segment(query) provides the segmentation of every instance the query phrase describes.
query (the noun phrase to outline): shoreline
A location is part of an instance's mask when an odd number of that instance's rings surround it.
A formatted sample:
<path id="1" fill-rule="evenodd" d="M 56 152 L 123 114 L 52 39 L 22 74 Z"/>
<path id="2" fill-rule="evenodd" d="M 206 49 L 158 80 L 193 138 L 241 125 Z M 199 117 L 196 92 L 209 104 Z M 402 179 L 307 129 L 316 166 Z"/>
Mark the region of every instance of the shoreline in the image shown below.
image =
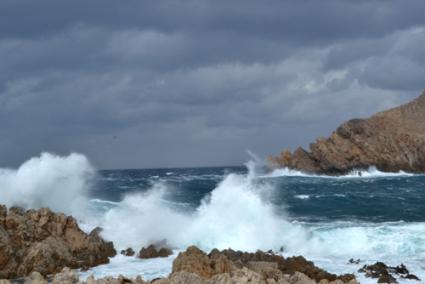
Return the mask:
<path id="1" fill-rule="evenodd" d="M 60 213 L 54 213 L 48 208 L 24 210 L 18 207 L 12 207 L 8 209 L 4 206 L 0 206 L 0 238 L 4 244 L 0 248 L 0 279 L 22 279 L 26 283 L 42 283 L 28 281 L 43 281 L 39 276 L 52 278 L 69 276 L 77 282 L 62 282 L 65 283 L 78 283 L 81 276 L 75 271 L 61 271 L 67 267 L 83 271 L 109 262 L 117 253 L 112 242 L 105 241 L 100 235 L 101 229 L 97 228 L 88 234 L 82 231 L 74 218 Z M 312 262 L 301 256 L 295 257 L 284 257 L 278 252 L 271 251 L 267 252 L 258 251 L 254 253 L 236 251 L 229 249 L 221 251 L 214 249 L 208 254 L 193 246 L 181 252 L 174 258 L 170 275 L 157 283 L 177 283 L 173 277 L 193 278 L 194 283 L 216 283 L 214 279 L 223 277 L 228 280 L 219 283 L 233 283 L 232 277 L 240 278 L 249 277 L 257 279 L 252 283 L 275 283 L 269 281 L 271 271 L 277 284 L 281 280 L 291 284 L 304 283 L 358 283 L 354 274 L 336 275 L 319 268 Z M 173 252 L 167 247 L 166 241 L 140 250 L 137 257 L 148 259 L 169 257 Z M 387 278 L 396 267 L 388 267 L 377 273 L 369 273 L 371 277 L 380 278 L 383 272 Z M 131 257 L 136 257 L 136 251 L 129 248 L 120 252 Z M 400 278 L 405 277 L 418 278 L 409 272 L 400 274 Z M 139 278 L 130 283 L 154 283 L 155 279 L 144 282 Z M 88 276 L 86 280 L 91 283 L 105 283 L 95 281 L 92 276 Z M 30 275 L 37 271 L 40 275 Z M 369 266 L 365 265 L 365 274 Z"/>

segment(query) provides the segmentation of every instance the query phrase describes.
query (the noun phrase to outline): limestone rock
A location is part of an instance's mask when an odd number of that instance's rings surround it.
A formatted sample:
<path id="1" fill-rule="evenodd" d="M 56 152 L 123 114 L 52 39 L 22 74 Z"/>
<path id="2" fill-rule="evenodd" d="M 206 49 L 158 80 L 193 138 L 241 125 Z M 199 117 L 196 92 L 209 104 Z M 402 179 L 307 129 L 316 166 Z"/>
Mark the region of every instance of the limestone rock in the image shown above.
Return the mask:
<path id="1" fill-rule="evenodd" d="M 249 253 L 237 251 L 229 249 L 221 251 L 214 250 L 208 255 L 196 247 L 193 246 L 188 248 L 185 252 L 180 253 L 173 263 L 173 274 L 185 271 L 196 275 L 209 281 L 208 283 L 235 283 L 300 284 L 320 283 L 323 284 L 340 284 L 344 283 L 357 284 L 354 275 L 350 274 L 339 276 L 329 273 L 317 267 L 312 263 L 301 257 L 286 258 L 272 253 L 266 253 L 259 251 L 255 253 Z"/>
<path id="2" fill-rule="evenodd" d="M 211 261 L 208 256 L 202 251 L 194 246 L 190 246 L 185 252 L 179 253 L 178 257 L 173 261 L 173 265 L 172 272 L 174 273 L 178 272 L 183 271 L 194 273 L 204 278 L 211 278 L 215 272 L 211 266 Z"/>
<path id="3" fill-rule="evenodd" d="M 13 207 L 8 210 L 5 206 L 0 206 L 0 277 L 9 279 L 26 276 L 35 270 L 43 275 L 56 273 L 66 266 L 73 268 L 90 267 L 109 262 L 109 257 L 116 255 L 112 242 L 105 242 L 99 235 L 100 229 L 95 229 L 88 235 L 81 230 L 74 218 L 60 213 L 54 213 L 46 208 L 26 211 L 20 208 Z"/>
<path id="4" fill-rule="evenodd" d="M 374 165 L 379 171 L 390 172 L 406 171 L 414 173 L 425 172 L 425 92 L 420 96 L 407 104 L 382 112 L 378 113 L 367 119 L 353 119 L 344 123 L 328 138 L 320 138 L 314 143 L 310 144 L 310 151 L 299 148 L 292 154 L 285 149 L 278 157 L 270 157 L 271 167 L 286 167 L 311 173 L 337 175 L 345 174 L 353 170 L 362 170 Z"/>
<path id="5" fill-rule="evenodd" d="M 167 257 L 172 254 L 172 253 L 171 249 L 164 247 L 158 248 L 154 245 L 151 245 L 146 248 L 144 246 L 140 251 L 138 255 L 138 257 L 144 259 L 162 257 Z"/>

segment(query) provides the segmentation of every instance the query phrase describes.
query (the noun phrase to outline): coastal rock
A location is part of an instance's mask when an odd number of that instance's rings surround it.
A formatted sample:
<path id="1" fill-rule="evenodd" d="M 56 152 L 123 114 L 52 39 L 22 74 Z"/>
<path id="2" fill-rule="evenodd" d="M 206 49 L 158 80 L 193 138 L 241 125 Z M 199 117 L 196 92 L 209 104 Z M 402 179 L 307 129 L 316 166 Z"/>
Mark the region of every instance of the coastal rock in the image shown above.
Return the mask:
<path id="1" fill-rule="evenodd" d="M 146 284 L 140 276 L 134 279 L 127 278 L 121 275 L 116 278 L 112 277 L 106 277 L 98 279 L 95 279 L 94 276 L 89 276 L 86 281 L 80 281 L 78 274 L 75 270 L 65 267 L 62 271 L 54 275 L 52 280 L 48 283 L 56 284 L 118 284 Z M 47 284 L 48 282 L 47 279 L 37 272 L 33 272 L 30 276 L 24 279 L 24 284 Z"/>
<path id="2" fill-rule="evenodd" d="M 99 235 L 100 229 L 95 229 L 88 235 L 81 230 L 74 218 L 63 214 L 54 213 L 46 208 L 25 211 L 21 208 L 13 207 L 8 210 L 5 206 L 0 206 L 0 277 L 9 279 L 26 276 L 35 270 L 43 275 L 56 273 L 66 266 L 73 268 L 90 267 L 109 262 L 109 257 L 116 255 L 112 242 L 105 242 Z"/>
<path id="3" fill-rule="evenodd" d="M 121 250 L 121 252 L 119 252 L 123 255 L 128 256 L 134 256 L 135 254 L 134 250 L 132 248 L 128 248 L 125 250 Z"/>
<path id="4" fill-rule="evenodd" d="M 146 248 L 144 246 L 140 251 L 138 255 L 139 258 L 145 259 L 163 257 L 167 257 L 170 255 L 172 255 L 172 250 L 168 248 L 164 247 L 158 248 L 154 245 L 151 245 Z"/>
<path id="5" fill-rule="evenodd" d="M 194 246 L 192 246 L 187 248 L 186 252 L 181 252 L 173 262 L 173 266 L 172 271 L 174 273 L 184 271 L 197 274 L 201 277 L 206 278 L 210 278 L 214 275 L 214 271 L 212 267 L 210 258 L 202 251 Z"/>
<path id="6" fill-rule="evenodd" d="M 185 251 L 179 254 L 173 263 L 173 274 L 184 271 L 196 274 L 203 279 L 209 279 L 210 283 L 247 283 L 250 281 L 259 281 L 250 283 L 319 283 L 325 284 L 330 283 L 349 283 L 353 284 L 357 283 L 353 274 L 349 274 L 339 276 L 329 273 L 321 269 L 316 267 L 313 263 L 306 260 L 302 257 L 284 258 L 281 256 L 270 253 L 266 253 L 259 251 L 255 253 L 251 253 L 236 251 L 230 249 L 219 251 L 215 249 L 208 255 L 193 245 Z"/>
<path id="7" fill-rule="evenodd" d="M 402 278 L 412 280 L 421 281 L 416 275 L 411 274 L 407 268 L 403 263 L 398 266 L 394 267 L 387 266 L 384 262 L 377 262 L 372 265 L 365 265 L 358 271 L 361 273 L 365 273 L 366 277 L 374 278 L 378 278 L 378 283 L 398 283 L 394 276 L 392 274 L 400 275 Z"/>
<path id="8" fill-rule="evenodd" d="M 326 271 L 315 266 L 313 262 L 307 261 L 303 256 L 284 258 L 279 255 L 258 251 L 255 253 L 251 253 L 236 251 L 228 249 L 221 252 L 239 268 L 244 267 L 252 267 L 252 262 L 260 262 L 275 263 L 279 271 L 284 274 L 292 275 L 298 272 L 300 272 L 306 275 L 310 278 L 318 282 L 324 279 L 331 281 L 341 280 L 344 282 L 348 282 L 356 278 L 351 274 L 347 274 L 338 276 L 327 272 Z"/>
<path id="9" fill-rule="evenodd" d="M 285 167 L 311 173 L 335 175 L 342 175 L 354 170 L 363 170 L 373 166 L 384 172 L 394 172 L 403 171 L 415 173 L 425 172 L 425 93 L 409 103 L 402 106 L 378 113 L 367 119 L 353 119 L 344 123 L 328 138 L 320 138 L 314 143 L 310 144 L 310 151 L 299 148 L 292 153 L 286 149 L 278 157 L 269 157 L 271 168 Z"/>
<path id="10" fill-rule="evenodd" d="M 396 279 L 391 275 L 389 271 L 389 267 L 384 263 L 380 262 L 378 262 L 372 265 L 368 265 L 362 266 L 364 267 L 359 270 L 359 272 L 364 273 L 366 277 L 374 278 L 378 278 L 378 283 L 398 283 Z"/>

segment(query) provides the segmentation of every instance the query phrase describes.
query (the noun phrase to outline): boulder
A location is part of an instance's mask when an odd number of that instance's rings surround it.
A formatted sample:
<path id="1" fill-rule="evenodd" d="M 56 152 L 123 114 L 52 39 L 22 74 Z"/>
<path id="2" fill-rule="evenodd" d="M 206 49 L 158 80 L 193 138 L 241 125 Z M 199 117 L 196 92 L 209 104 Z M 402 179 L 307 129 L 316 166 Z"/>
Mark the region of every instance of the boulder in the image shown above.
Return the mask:
<path id="1" fill-rule="evenodd" d="M 405 265 L 401 264 L 395 267 L 388 266 L 382 262 L 377 262 L 372 265 L 365 265 L 358 271 L 361 273 L 365 273 L 366 277 L 374 278 L 378 278 L 378 283 L 397 283 L 397 281 L 392 274 L 395 274 L 401 276 L 401 278 L 412 280 L 421 281 L 416 275 L 411 274 Z"/>
<path id="2" fill-rule="evenodd" d="M 121 252 L 119 252 L 123 255 L 128 256 L 134 256 L 135 254 L 134 250 L 132 248 L 128 248 L 125 250 L 121 250 Z"/>
<path id="3" fill-rule="evenodd" d="M 46 208 L 25 211 L 23 208 L 13 207 L 8 210 L 5 206 L 0 206 L 0 277 L 9 279 L 28 276 L 31 272 L 36 271 L 45 276 L 61 271 L 66 266 L 73 268 L 90 267 L 109 262 L 109 258 L 116 254 L 112 242 L 107 242 L 100 237 L 100 229 L 98 228 L 87 234 L 82 231 L 73 217 L 59 213 L 55 213 Z"/>
<path id="4" fill-rule="evenodd" d="M 154 245 L 151 245 L 146 248 L 144 246 L 140 251 L 138 255 L 139 258 L 146 259 L 150 258 L 167 257 L 170 255 L 172 255 L 172 250 L 166 247 L 158 248 Z"/>

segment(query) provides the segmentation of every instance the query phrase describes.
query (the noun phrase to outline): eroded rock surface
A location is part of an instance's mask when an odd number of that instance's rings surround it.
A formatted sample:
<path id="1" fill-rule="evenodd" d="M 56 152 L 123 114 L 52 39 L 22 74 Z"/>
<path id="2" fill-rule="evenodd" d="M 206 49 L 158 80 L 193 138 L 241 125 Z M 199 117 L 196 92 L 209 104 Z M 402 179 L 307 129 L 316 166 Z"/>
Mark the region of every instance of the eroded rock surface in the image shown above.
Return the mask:
<path id="1" fill-rule="evenodd" d="M 286 149 L 278 157 L 270 157 L 271 167 L 286 167 L 312 173 L 338 175 L 345 174 L 353 170 L 359 170 L 374 166 L 379 170 L 386 172 L 394 172 L 403 171 L 415 173 L 425 172 L 425 91 L 422 95 L 409 103 L 393 109 L 378 113 L 367 119 L 354 119 L 344 123 L 328 138 L 320 138 L 314 143 L 310 144 L 310 151 L 299 148 L 292 153 Z"/>
<path id="2" fill-rule="evenodd" d="M 359 271 L 360 273 L 364 273 L 366 277 L 374 278 L 378 279 L 378 283 L 398 283 L 394 275 L 400 276 L 402 278 L 411 280 L 422 281 L 415 275 L 410 273 L 406 266 L 403 263 L 395 267 L 388 266 L 382 262 L 376 262 L 375 264 L 369 265 L 364 265 Z"/>
<path id="3" fill-rule="evenodd" d="M 306 260 L 302 257 L 287 258 L 277 255 L 259 251 L 255 253 L 249 253 L 231 250 L 230 249 L 222 251 L 214 250 L 208 255 L 196 247 L 193 246 L 188 248 L 185 252 L 180 253 L 173 263 L 173 268 L 171 276 L 175 274 L 183 271 L 195 274 L 204 279 L 209 280 L 205 283 L 239 283 L 232 280 L 235 276 L 245 280 L 240 283 L 248 283 L 247 279 L 255 279 L 253 283 L 338 283 L 357 283 L 354 275 L 349 274 L 338 276 L 327 272 L 313 265 L 313 263 Z"/>
<path id="4" fill-rule="evenodd" d="M 132 279 L 122 276 L 116 278 L 112 277 L 108 277 L 96 279 L 92 276 L 88 277 L 86 281 L 80 280 L 76 271 L 66 268 L 52 277 L 51 283 L 56 284 L 121 284 L 125 283 L 136 284 L 243 284 L 247 283 L 264 284 L 342 284 L 346 283 L 353 284 L 359 284 L 353 276 L 336 276 L 328 273 L 303 260 L 285 259 L 283 257 L 272 254 L 262 252 L 252 253 L 244 253 L 231 250 L 226 250 L 222 252 L 214 250 L 208 255 L 196 247 L 193 246 L 188 248 L 185 252 L 180 253 L 173 263 L 173 268 L 172 272 L 168 277 L 145 281 L 140 276 Z M 43 284 L 47 283 L 44 277 L 36 271 L 28 277 L 24 279 L 25 284 Z M 294 271 L 294 269 L 302 268 L 305 272 L 319 279 L 313 278 L 299 271 Z"/>
<path id="5" fill-rule="evenodd" d="M 73 217 L 62 214 L 57 214 L 46 208 L 26 211 L 20 208 L 13 207 L 8 210 L 5 206 L 0 205 L 0 278 L 10 279 L 27 276 L 32 272 L 36 271 L 43 275 L 52 274 L 61 271 L 62 268 L 67 266 L 73 268 L 90 267 L 110 262 L 108 258 L 116 254 L 112 243 L 104 241 L 99 234 L 101 229 L 95 229 L 89 234 L 84 233 L 78 226 L 77 222 Z"/>
<path id="6" fill-rule="evenodd" d="M 166 247 L 158 247 L 155 245 L 151 245 L 145 248 L 144 246 L 142 249 L 141 249 L 138 255 L 139 258 L 145 259 L 163 257 L 167 257 L 170 255 L 172 255 L 172 250 Z"/>

